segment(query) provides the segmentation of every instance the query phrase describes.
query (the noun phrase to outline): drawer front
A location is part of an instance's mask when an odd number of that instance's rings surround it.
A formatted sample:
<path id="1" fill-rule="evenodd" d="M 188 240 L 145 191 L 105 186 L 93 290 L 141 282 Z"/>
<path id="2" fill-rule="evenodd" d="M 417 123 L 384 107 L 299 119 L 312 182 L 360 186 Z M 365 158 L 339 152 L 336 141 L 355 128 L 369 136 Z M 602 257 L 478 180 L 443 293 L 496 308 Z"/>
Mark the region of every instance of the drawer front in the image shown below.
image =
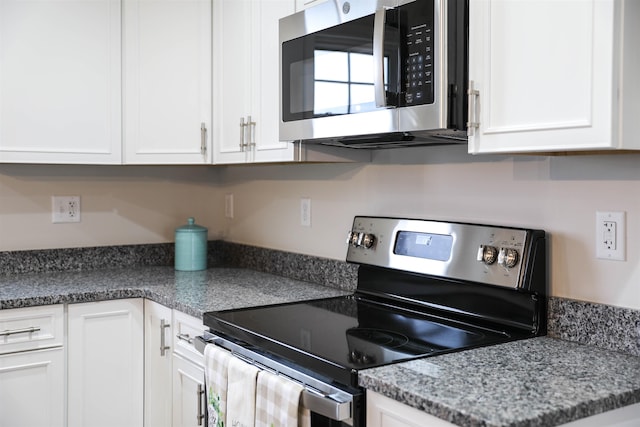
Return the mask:
<path id="1" fill-rule="evenodd" d="M 174 310 L 173 315 L 173 346 L 174 352 L 193 362 L 199 366 L 204 366 L 204 356 L 196 350 L 193 343 L 193 339 L 197 336 L 202 335 L 205 328 L 201 320 L 178 311 Z"/>
<path id="2" fill-rule="evenodd" d="M 52 305 L 13 309 L 0 310 L 0 354 L 4 354 L 22 351 L 55 347 L 63 345 L 64 333 L 64 312 L 63 305 Z"/>

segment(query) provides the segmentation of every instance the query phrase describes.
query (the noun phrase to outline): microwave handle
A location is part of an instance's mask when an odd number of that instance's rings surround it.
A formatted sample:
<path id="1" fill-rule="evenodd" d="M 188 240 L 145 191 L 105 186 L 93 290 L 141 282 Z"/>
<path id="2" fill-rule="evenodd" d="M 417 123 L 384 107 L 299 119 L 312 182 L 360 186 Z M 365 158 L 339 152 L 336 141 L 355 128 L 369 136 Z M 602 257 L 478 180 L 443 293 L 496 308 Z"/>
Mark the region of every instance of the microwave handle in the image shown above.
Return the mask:
<path id="1" fill-rule="evenodd" d="M 387 107 L 386 96 L 384 84 L 384 35 L 386 15 L 386 11 L 384 8 L 380 8 L 375 11 L 374 20 L 373 43 L 374 79 L 374 85 L 375 103 L 376 107 L 381 108 Z"/>

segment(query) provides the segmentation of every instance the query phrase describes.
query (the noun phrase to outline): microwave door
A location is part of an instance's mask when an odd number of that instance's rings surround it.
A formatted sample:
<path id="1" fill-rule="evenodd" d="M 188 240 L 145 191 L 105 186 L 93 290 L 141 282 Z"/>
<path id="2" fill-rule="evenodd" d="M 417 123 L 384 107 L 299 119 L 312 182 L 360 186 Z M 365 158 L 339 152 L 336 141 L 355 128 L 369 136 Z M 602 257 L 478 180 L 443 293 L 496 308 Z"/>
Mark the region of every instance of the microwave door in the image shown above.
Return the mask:
<path id="1" fill-rule="evenodd" d="M 314 139 L 366 133 L 389 132 L 397 130 L 397 114 L 386 111 L 395 104 L 400 83 L 399 36 L 397 28 L 393 27 L 395 21 L 394 10 L 383 11 L 387 25 L 377 44 L 378 52 L 374 51 L 374 33 L 375 13 L 290 40 L 283 41 L 281 45 L 281 139 Z M 359 115 L 366 115 L 360 120 L 344 120 L 344 116 L 354 117 Z M 377 106 L 376 96 L 383 99 L 383 107 Z M 363 123 L 362 127 L 353 124 Z"/>

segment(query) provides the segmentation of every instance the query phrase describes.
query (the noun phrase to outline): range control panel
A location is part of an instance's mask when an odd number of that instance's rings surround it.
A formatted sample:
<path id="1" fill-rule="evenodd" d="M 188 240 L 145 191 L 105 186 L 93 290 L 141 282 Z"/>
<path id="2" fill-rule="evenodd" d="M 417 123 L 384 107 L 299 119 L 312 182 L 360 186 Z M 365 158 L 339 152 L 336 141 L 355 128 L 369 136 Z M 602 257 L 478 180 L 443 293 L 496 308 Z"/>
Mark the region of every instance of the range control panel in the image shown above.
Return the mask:
<path id="1" fill-rule="evenodd" d="M 544 243 L 544 231 L 485 225 L 424 220 L 357 216 L 348 235 L 347 261 L 448 278 L 514 288 L 526 287 L 524 271 L 539 245 Z"/>

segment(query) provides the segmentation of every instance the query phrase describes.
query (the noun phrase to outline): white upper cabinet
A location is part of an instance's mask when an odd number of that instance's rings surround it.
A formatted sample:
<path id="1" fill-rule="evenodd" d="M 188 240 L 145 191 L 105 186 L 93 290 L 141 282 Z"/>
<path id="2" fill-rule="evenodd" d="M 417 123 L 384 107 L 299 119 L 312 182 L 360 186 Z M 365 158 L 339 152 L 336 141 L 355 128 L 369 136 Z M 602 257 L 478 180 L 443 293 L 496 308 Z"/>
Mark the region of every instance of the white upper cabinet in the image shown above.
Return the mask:
<path id="1" fill-rule="evenodd" d="M 640 86 L 632 81 L 640 70 L 640 26 L 640 2 L 619 0 L 575 0 L 569 1 L 513 0 L 475 0 L 470 2 L 470 80 L 476 93 L 470 96 L 470 122 L 476 122 L 478 127 L 470 129 L 469 153 L 542 152 L 588 150 L 640 149 L 640 141 L 631 125 L 640 115 Z"/>
<path id="2" fill-rule="evenodd" d="M 124 111 L 124 164 L 202 164 L 211 162 L 211 17 L 211 0 L 126 0 L 123 5 Z"/>
<path id="3" fill-rule="evenodd" d="M 213 13 L 214 43 L 213 91 L 214 95 L 214 164 L 284 161 L 294 161 L 293 143 L 279 141 L 279 54 L 278 19 L 294 12 L 294 0 L 259 1 L 255 0 L 215 0 Z"/>
<path id="4" fill-rule="evenodd" d="M 1 0 L 0 5 L 0 162 L 41 163 L 121 163 L 121 35 L 120 30 L 121 4 L 118 0 L 43 1 Z"/>

